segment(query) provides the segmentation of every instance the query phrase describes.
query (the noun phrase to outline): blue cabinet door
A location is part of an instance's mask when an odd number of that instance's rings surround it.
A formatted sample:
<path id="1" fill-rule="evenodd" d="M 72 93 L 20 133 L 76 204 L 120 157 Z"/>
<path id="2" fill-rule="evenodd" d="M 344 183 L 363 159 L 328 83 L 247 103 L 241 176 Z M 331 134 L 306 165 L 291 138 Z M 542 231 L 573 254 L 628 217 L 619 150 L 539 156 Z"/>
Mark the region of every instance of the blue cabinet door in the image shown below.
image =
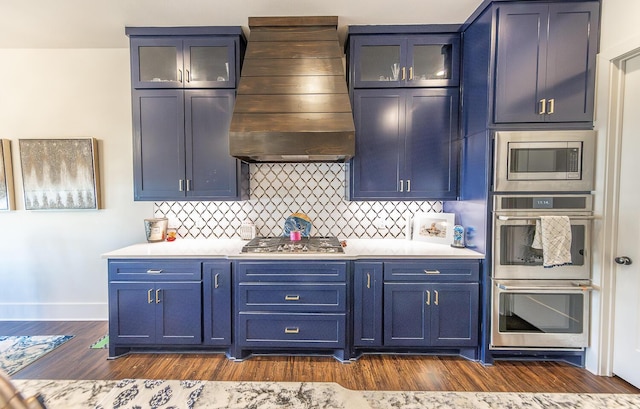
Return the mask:
<path id="1" fill-rule="evenodd" d="M 350 47 L 352 51 L 350 73 L 350 82 L 353 88 L 379 88 L 459 86 L 459 34 L 424 34 L 402 35 L 395 34 L 385 35 L 375 35 L 354 35 Z"/>
<path id="2" fill-rule="evenodd" d="M 109 287 L 109 334 L 112 344 L 139 345 L 155 343 L 155 308 L 155 293 L 153 283 L 145 282 L 110 282 Z"/>
<path id="3" fill-rule="evenodd" d="M 478 339 L 479 299 L 479 283 L 454 283 L 450 284 L 435 284 L 432 289 L 430 334 L 431 334 L 430 342 L 432 346 L 473 347 L 477 346 Z"/>
<path id="4" fill-rule="evenodd" d="M 203 264 L 203 309 L 204 331 L 204 343 L 208 345 L 231 345 L 231 318 L 232 314 L 231 293 L 232 289 L 231 282 L 231 261 L 220 261 L 218 262 L 208 262 Z"/>
<path id="5" fill-rule="evenodd" d="M 546 79 L 547 99 L 554 99 L 554 111 L 546 116 L 546 121 L 553 122 L 592 121 L 594 110 L 596 59 L 597 50 L 599 21 L 599 2 L 586 2 L 584 3 L 561 3 L 549 5 L 549 35 L 548 39 Z"/>
<path id="6" fill-rule="evenodd" d="M 402 89 L 374 90 L 355 90 L 353 107 L 356 133 L 356 154 L 350 165 L 351 188 L 350 198 L 354 200 L 377 199 L 387 198 L 391 199 L 399 197 L 400 165 L 402 161 L 405 127 L 405 93 Z"/>
<path id="7" fill-rule="evenodd" d="M 228 131 L 235 99 L 235 90 L 186 90 L 185 95 L 186 159 L 186 196 L 191 199 L 231 199 L 238 198 L 238 190 L 240 170 L 240 162 L 229 154 L 229 144 Z"/>
<path id="8" fill-rule="evenodd" d="M 228 130 L 235 98 L 235 90 L 133 90 L 134 158 L 134 200 L 178 200 L 182 199 L 203 200 L 229 200 L 240 199 L 245 195 L 241 191 L 241 178 L 247 176 L 246 167 L 229 154 Z"/>
<path id="9" fill-rule="evenodd" d="M 418 347 L 424 346 L 447 347 L 477 347 L 478 335 L 478 315 L 479 283 L 428 284 L 404 282 L 405 283 L 384 283 L 384 346 L 395 346 Z"/>
<path id="10" fill-rule="evenodd" d="M 236 81 L 235 70 L 237 47 L 237 37 L 193 36 L 174 36 L 168 30 L 167 35 L 151 36 L 131 36 L 131 68 L 133 89 L 202 88 L 235 88 Z"/>
<path id="11" fill-rule="evenodd" d="M 512 123 L 569 122 L 592 121 L 595 80 L 595 58 L 597 50 L 599 2 L 572 2 L 555 4 L 526 4 L 518 3 L 501 5 L 498 9 L 498 30 L 496 52 L 496 72 L 494 118 L 496 123 Z"/>
<path id="12" fill-rule="evenodd" d="M 184 198 L 185 162 L 184 123 L 184 94 L 182 90 L 133 90 L 133 99 L 134 178 L 134 199 L 139 200 L 168 200 Z"/>
<path id="13" fill-rule="evenodd" d="M 457 199 L 457 175 L 459 150 L 458 139 L 458 115 L 459 93 L 458 88 L 446 89 L 424 89 L 408 90 L 406 104 L 406 132 L 404 148 L 404 171 L 401 179 L 404 186 L 404 196 L 409 198 L 438 200 Z"/>
<path id="14" fill-rule="evenodd" d="M 156 343 L 177 345 L 202 343 L 202 301 L 201 282 L 164 282 L 155 284 L 154 296 L 155 300 Z"/>
<path id="15" fill-rule="evenodd" d="M 457 194 L 458 136 L 458 89 L 423 88 L 419 89 L 359 89 L 354 91 L 354 115 L 356 131 L 356 154 L 350 165 L 350 200 L 379 200 L 384 199 L 407 200 L 434 200 L 455 199 Z"/>
<path id="16" fill-rule="evenodd" d="M 353 302 L 354 308 L 353 329 L 354 327 L 353 342 L 355 347 L 382 346 L 382 288 L 383 284 L 382 275 L 382 263 L 378 262 L 355 262 L 354 267 Z"/>
<path id="17" fill-rule="evenodd" d="M 109 287 L 109 332 L 113 345 L 139 345 L 170 344 L 174 345 L 187 344 L 198 344 L 202 343 L 201 318 L 201 282 L 182 283 L 178 282 L 110 282 Z"/>
<path id="18" fill-rule="evenodd" d="M 384 283 L 384 346 L 406 346 L 417 347 L 430 345 L 430 312 L 429 305 L 431 301 L 431 288 L 429 284 L 409 283 Z"/>

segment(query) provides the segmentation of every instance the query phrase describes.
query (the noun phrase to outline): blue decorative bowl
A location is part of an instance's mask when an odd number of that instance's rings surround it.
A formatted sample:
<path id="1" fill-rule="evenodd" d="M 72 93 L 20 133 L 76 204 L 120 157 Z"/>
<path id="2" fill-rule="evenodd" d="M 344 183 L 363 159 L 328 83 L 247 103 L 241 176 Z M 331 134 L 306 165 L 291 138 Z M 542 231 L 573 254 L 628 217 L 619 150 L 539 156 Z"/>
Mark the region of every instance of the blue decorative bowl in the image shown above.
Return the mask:
<path id="1" fill-rule="evenodd" d="M 292 231 L 300 231 L 302 237 L 309 237 L 311 232 L 312 224 L 311 220 L 306 214 L 300 213 L 294 213 L 286 219 L 284 226 L 283 237 L 289 237 Z"/>

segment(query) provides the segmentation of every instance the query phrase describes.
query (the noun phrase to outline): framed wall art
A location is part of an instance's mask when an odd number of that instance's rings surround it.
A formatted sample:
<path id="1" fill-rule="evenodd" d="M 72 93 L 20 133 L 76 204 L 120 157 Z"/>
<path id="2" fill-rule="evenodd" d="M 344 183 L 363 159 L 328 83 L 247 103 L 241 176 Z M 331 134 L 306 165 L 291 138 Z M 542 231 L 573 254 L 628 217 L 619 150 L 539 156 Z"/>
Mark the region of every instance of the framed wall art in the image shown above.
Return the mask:
<path id="1" fill-rule="evenodd" d="M 455 215 L 452 213 L 418 213 L 414 216 L 413 235 L 413 240 L 429 242 L 450 245 L 453 241 L 453 229 L 455 221 Z"/>
<path id="2" fill-rule="evenodd" d="M 12 163 L 10 141 L 5 139 L 0 139 L 0 211 L 15 210 L 14 186 L 13 182 Z"/>
<path id="3" fill-rule="evenodd" d="M 25 210 L 59 210 L 96 209 L 100 208 L 100 195 L 97 154 L 97 141 L 93 138 L 71 138 L 67 139 L 19 139 L 19 146 L 24 194 Z"/>

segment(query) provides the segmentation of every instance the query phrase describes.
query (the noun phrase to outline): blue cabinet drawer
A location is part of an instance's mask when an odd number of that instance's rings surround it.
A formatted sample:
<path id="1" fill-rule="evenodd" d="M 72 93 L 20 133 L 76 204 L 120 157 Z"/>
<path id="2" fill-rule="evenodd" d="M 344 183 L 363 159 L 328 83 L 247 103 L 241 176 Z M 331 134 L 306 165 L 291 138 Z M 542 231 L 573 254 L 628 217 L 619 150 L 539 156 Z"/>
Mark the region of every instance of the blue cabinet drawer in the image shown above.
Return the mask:
<path id="1" fill-rule="evenodd" d="M 345 314 L 323 314 L 285 313 L 281 314 L 275 313 L 240 313 L 237 321 L 239 338 L 237 341 L 240 346 L 248 346 L 257 349 L 261 347 L 278 347 L 287 348 L 291 347 L 340 348 L 345 348 Z"/>
<path id="2" fill-rule="evenodd" d="M 109 261 L 108 272 L 110 281 L 129 281 L 133 280 L 138 281 L 142 280 L 161 281 L 198 281 L 202 280 L 201 263 L 198 261 L 171 261 L 163 260 L 159 261 L 153 260 L 147 260 L 131 261 Z"/>
<path id="3" fill-rule="evenodd" d="M 240 283 L 239 288 L 239 310 L 273 311 L 324 312 L 343 312 L 346 308 L 346 285 L 340 283 L 330 284 L 283 284 L 279 283 L 257 284 L 250 284 Z"/>
<path id="4" fill-rule="evenodd" d="M 333 281 L 346 282 L 347 262 L 322 262 L 318 261 L 308 262 L 302 262 L 298 260 L 296 261 L 258 262 L 239 262 L 237 265 L 238 282 L 328 282 Z"/>
<path id="5" fill-rule="evenodd" d="M 474 282 L 479 280 L 479 262 L 475 260 L 456 260 L 442 260 L 422 261 L 400 262 L 384 262 L 384 281 L 413 281 L 436 282 L 441 281 Z"/>

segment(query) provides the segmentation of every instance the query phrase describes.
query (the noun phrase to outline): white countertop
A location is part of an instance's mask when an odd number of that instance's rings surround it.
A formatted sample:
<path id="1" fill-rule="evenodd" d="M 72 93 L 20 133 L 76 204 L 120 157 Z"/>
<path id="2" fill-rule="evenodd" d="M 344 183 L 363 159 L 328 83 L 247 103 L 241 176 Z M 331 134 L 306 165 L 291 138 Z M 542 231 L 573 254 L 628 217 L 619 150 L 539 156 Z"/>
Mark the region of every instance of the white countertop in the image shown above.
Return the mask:
<path id="1" fill-rule="evenodd" d="M 103 254 L 103 258 L 113 259 L 148 258 L 221 258 L 244 259 L 277 259 L 281 260 L 296 259 L 334 259 L 411 258 L 431 258 L 484 259 L 484 254 L 465 248 L 454 248 L 448 245 L 430 243 L 401 239 L 346 239 L 345 254 L 319 254 L 245 253 L 241 252 L 242 247 L 249 242 L 238 239 L 178 239 L 172 242 L 144 243 L 136 244 Z"/>

